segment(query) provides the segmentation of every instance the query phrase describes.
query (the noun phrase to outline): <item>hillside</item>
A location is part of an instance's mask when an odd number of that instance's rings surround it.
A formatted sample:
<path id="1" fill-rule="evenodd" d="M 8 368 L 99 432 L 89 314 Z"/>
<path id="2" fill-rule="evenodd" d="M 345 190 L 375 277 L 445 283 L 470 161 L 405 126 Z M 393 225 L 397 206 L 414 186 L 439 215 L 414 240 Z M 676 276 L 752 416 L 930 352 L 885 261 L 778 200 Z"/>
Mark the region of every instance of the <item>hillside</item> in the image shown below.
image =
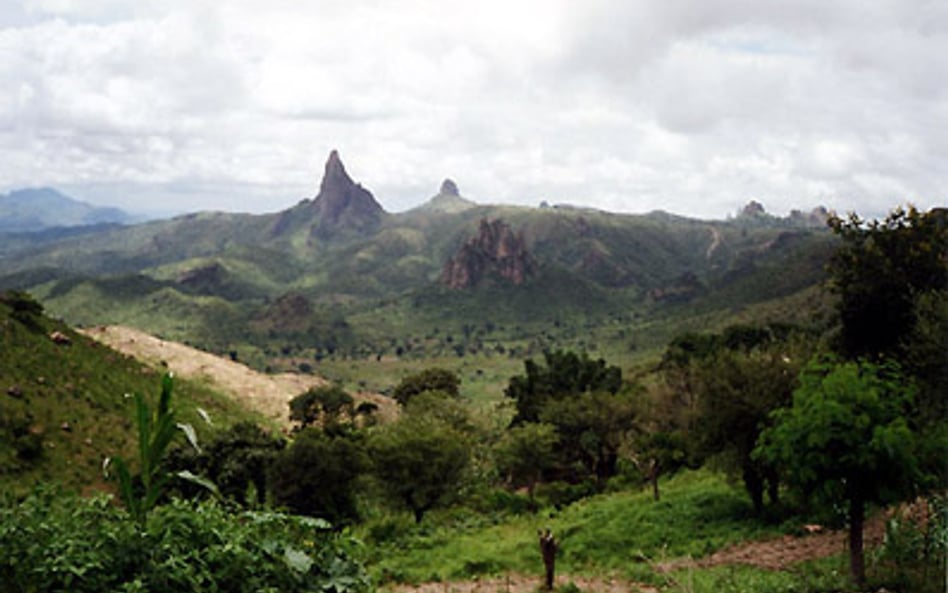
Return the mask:
<path id="1" fill-rule="evenodd" d="M 0 490 L 11 493 L 23 493 L 39 482 L 56 482 L 71 488 L 86 490 L 111 487 L 103 479 L 101 466 L 105 457 L 128 456 L 134 443 L 132 433 L 133 402 L 126 394 L 140 393 L 149 398 L 157 397 L 161 367 L 148 366 L 101 344 L 44 315 L 40 305 L 24 294 L 0 293 Z M 180 420 L 194 424 L 202 437 L 243 418 L 265 423 L 263 418 L 203 383 L 180 378 L 176 383 L 176 401 Z M 199 408 L 213 420 L 213 427 L 204 423 Z"/>

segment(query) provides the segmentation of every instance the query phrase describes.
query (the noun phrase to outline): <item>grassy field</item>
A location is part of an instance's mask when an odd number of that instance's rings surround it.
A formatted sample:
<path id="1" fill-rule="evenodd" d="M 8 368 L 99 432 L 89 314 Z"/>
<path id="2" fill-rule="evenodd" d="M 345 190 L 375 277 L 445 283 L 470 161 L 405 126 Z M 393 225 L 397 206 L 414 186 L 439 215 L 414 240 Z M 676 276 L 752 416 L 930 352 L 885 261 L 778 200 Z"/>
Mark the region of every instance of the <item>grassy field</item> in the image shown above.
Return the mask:
<path id="1" fill-rule="evenodd" d="M 739 565 L 703 567 L 687 566 L 690 559 L 700 559 L 726 547 L 748 541 L 771 538 L 794 530 L 796 523 L 772 524 L 754 518 L 748 497 L 717 474 L 705 470 L 685 472 L 662 482 L 663 498 L 655 502 L 648 491 L 627 490 L 588 498 L 560 510 L 547 509 L 536 514 L 475 513 L 471 511 L 440 511 L 417 527 L 406 517 L 389 515 L 375 518 L 357 530 L 357 535 L 367 543 L 371 572 L 379 584 L 447 582 L 542 574 L 536 530 L 551 528 L 559 544 L 557 563 L 558 583 L 569 585 L 572 579 L 601 582 L 616 580 L 643 583 L 668 591 L 726 591 L 773 592 L 845 590 L 846 560 L 840 556 L 803 563 L 778 571 Z"/>

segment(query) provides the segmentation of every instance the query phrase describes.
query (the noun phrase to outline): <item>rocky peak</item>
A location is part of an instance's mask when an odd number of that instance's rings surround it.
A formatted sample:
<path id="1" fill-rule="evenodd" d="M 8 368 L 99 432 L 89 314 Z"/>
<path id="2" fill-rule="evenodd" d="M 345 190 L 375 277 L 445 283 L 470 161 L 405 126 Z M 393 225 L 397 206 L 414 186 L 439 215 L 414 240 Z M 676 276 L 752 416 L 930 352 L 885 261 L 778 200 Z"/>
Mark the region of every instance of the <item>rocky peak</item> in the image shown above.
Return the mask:
<path id="1" fill-rule="evenodd" d="M 743 207 L 739 214 L 740 217 L 757 218 L 766 215 L 766 211 L 763 205 L 755 200 L 752 200 Z"/>
<path id="2" fill-rule="evenodd" d="M 439 191 L 439 195 L 446 196 L 460 196 L 458 188 L 455 182 L 449 178 L 446 178 L 442 183 Z"/>
<path id="3" fill-rule="evenodd" d="M 374 198 L 371 193 L 352 180 L 347 173 L 337 151 L 333 150 L 330 154 L 325 166 L 325 171 L 321 182 L 319 194 L 314 199 L 311 205 L 318 218 L 312 229 L 312 234 L 321 238 L 327 238 L 340 230 L 353 230 L 361 233 L 370 232 L 376 229 L 384 213 L 383 209 Z"/>
<path id="4" fill-rule="evenodd" d="M 452 179 L 445 179 L 442 183 L 438 194 L 434 196 L 427 202 L 418 208 L 421 210 L 436 213 L 447 213 L 451 214 L 463 212 L 476 207 L 475 203 L 461 196 L 457 185 Z"/>
<path id="5" fill-rule="evenodd" d="M 515 285 L 520 285 L 535 272 L 536 265 L 528 251 L 522 232 L 516 234 L 506 223 L 499 219 L 491 221 L 482 218 L 476 235 L 463 244 L 455 255 L 446 262 L 441 277 L 442 282 L 453 289 L 465 289 L 498 280 Z"/>

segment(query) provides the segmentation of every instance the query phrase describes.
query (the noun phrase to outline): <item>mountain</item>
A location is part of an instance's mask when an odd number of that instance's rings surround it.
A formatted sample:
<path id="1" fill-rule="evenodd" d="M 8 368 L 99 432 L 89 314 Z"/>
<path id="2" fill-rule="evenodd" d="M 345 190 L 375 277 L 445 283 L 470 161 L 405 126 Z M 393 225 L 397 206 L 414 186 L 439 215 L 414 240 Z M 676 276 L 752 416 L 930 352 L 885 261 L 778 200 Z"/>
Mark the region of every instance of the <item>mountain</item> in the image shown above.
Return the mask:
<path id="1" fill-rule="evenodd" d="M 283 213 L 276 222 L 272 232 L 272 236 L 280 236 L 307 225 L 310 238 L 325 241 L 340 237 L 349 237 L 369 235 L 378 229 L 386 213 L 370 192 L 352 180 L 346 171 L 337 151 L 333 149 L 327 161 L 319 192 L 313 200 L 305 200 L 292 209 Z"/>
<path id="2" fill-rule="evenodd" d="M 110 223 L 127 224 L 133 220 L 132 216 L 117 208 L 96 207 L 69 197 L 51 188 L 20 189 L 0 196 L 0 232 L 33 232 L 58 227 L 74 227 Z"/>
<path id="3" fill-rule="evenodd" d="M 439 192 L 425 203 L 415 209 L 415 210 L 424 212 L 450 214 L 457 214 L 477 207 L 477 204 L 462 197 L 456 184 L 452 179 L 445 179 L 442 183 Z"/>
<path id="4" fill-rule="evenodd" d="M 28 289 L 53 312 L 73 324 L 125 324 L 224 354 L 237 348 L 262 368 L 288 348 L 302 357 L 378 355 L 402 340 L 401 351 L 420 355 L 434 344 L 455 350 L 461 346 L 447 337 L 480 322 L 499 339 L 520 341 L 542 334 L 553 324 L 569 336 L 591 335 L 591 328 L 679 314 L 684 311 L 733 315 L 747 307 L 797 294 L 819 284 L 835 240 L 827 228 L 811 226 L 820 213 L 779 219 L 752 205 L 746 215 L 723 221 L 703 221 L 658 212 L 645 215 L 618 214 L 589 209 L 557 207 L 537 208 L 475 204 L 462 198 L 456 184 L 447 179 L 427 205 L 403 213 L 387 214 L 368 190 L 350 178 L 336 150 L 328 157 L 317 194 L 282 212 L 260 215 L 202 212 L 159 221 L 45 238 L 42 242 L 0 242 L 0 288 Z M 647 340 L 658 341 L 662 334 L 650 327 Z M 609 340 L 622 341 L 619 332 L 609 331 Z M 582 318 L 583 329 L 571 324 Z"/>

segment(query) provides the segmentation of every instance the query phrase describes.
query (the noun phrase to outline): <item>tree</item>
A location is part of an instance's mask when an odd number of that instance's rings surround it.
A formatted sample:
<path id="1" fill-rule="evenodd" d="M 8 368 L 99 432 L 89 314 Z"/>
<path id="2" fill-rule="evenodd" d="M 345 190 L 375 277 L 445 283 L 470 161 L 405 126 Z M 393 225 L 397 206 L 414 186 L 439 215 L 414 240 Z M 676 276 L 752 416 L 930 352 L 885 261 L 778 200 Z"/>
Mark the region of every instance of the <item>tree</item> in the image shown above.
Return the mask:
<path id="1" fill-rule="evenodd" d="M 878 365 L 866 362 L 837 362 L 816 359 L 801 372 L 799 387 L 793 392 L 792 407 L 773 412 L 774 425 L 763 432 L 755 457 L 783 468 L 786 481 L 805 495 L 832 505 L 848 504 L 849 539 L 851 576 L 858 585 L 864 582 L 863 528 L 866 504 L 891 502 L 914 487 L 919 479 L 916 436 L 905 417 L 912 403 L 913 387 L 894 365 Z"/>
<path id="2" fill-rule="evenodd" d="M 339 426 L 344 416 L 352 420 L 354 413 L 354 399 L 338 385 L 326 385 L 311 388 L 305 392 L 293 398 L 290 402 L 290 418 L 300 423 L 300 428 L 305 428 L 320 422 L 324 428 Z"/>
<path id="3" fill-rule="evenodd" d="M 370 437 L 369 448 L 374 466 L 373 472 L 380 482 L 388 496 L 402 504 L 413 513 L 416 522 L 420 523 L 425 513 L 445 501 L 456 488 L 469 461 L 469 445 L 464 435 L 446 423 L 431 417 L 409 415 L 393 423 L 377 427 Z"/>
<path id="4" fill-rule="evenodd" d="M 556 451 L 559 441 L 556 427 L 550 424 L 536 423 L 525 423 L 518 426 L 509 428 L 496 448 L 496 458 L 499 471 L 508 476 L 509 481 L 515 486 L 525 485 L 531 502 L 535 507 L 534 498 L 535 487 L 545 472 L 553 467 L 556 461 Z"/>
<path id="5" fill-rule="evenodd" d="M 932 291 L 945 291 L 948 287 L 948 209 L 934 209 L 926 213 L 910 207 L 893 210 L 884 221 L 865 222 L 853 213 L 846 219 L 834 216 L 829 219 L 829 225 L 843 242 L 829 264 L 832 290 L 839 295 L 837 311 L 841 325 L 838 349 L 845 357 L 852 359 L 863 357 L 879 360 L 882 355 L 902 358 L 902 351 L 916 324 L 915 307 L 919 296 Z"/>
<path id="6" fill-rule="evenodd" d="M 252 488 L 261 502 L 268 491 L 268 472 L 278 454 L 285 448 L 286 444 L 282 438 L 273 436 L 251 421 L 238 422 L 213 438 L 198 453 L 191 448 L 178 447 L 169 453 L 168 464 L 172 470 L 191 469 L 215 483 L 222 495 L 243 504 L 250 502 L 248 494 Z M 178 485 L 182 491 L 195 496 L 199 491 L 191 483 L 183 482 Z"/>
<path id="7" fill-rule="evenodd" d="M 620 448 L 632 429 L 636 418 L 636 407 L 631 395 L 627 393 L 613 394 L 606 392 L 594 392 L 571 398 L 553 399 L 547 402 L 540 411 L 541 420 L 556 427 L 560 437 L 560 461 L 565 467 L 576 462 L 596 479 L 599 486 L 604 486 L 607 479 L 616 474 Z"/>
<path id="8" fill-rule="evenodd" d="M 356 503 L 356 481 L 368 467 L 364 444 L 356 435 L 334 436 L 313 428 L 301 430 L 293 443 L 274 460 L 269 479 L 274 501 L 296 513 L 325 519 L 338 528 L 359 519 Z"/>
<path id="9" fill-rule="evenodd" d="M 512 421 L 513 426 L 524 422 L 537 422 L 540 418 L 540 410 L 547 401 L 594 392 L 617 393 L 622 385 L 621 370 L 615 366 L 610 366 L 602 359 L 592 360 L 584 353 L 580 355 L 567 351 L 544 351 L 544 365 L 540 365 L 529 359 L 525 361 L 525 374 L 512 377 L 505 391 L 505 396 L 514 400 L 517 412 Z"/>
<path id="10" fill-rule="evenodd" d="M 774 503 L 780 494 L 776 469 L 751 455 L 762 429 L 769 424 L 771 411 L 790 403 L 800 368 L 811 346 L 804 331 L 781 325 L 762 326 L 730 326 L 720 334 L 686 334 L 677 338 L 669 345 L 662 363 L 663 376 L 677 398 L 685 400 L 678 406 L 684 416 L 671 424 L 680 426 L 687 432 L 694 457 L 699 460 L 714 458 L 731 474 L 740 476 L 758 514 L 763 511 L 765 490 Z M 644 444 L 668 446 L 671 441 Z M 661 428 L 654 432 L 668 432 Z"/>
<path id="11" fill-rule="evenodd" d="M 448 394 L 453 397 L 459 397 L 460 379 L 456 373 L 442 368 L 433 367 L 403 378 L 393 391 L 393 398 L 404 406 L 414 396 L 427 391 L 438 391 Z"/>

